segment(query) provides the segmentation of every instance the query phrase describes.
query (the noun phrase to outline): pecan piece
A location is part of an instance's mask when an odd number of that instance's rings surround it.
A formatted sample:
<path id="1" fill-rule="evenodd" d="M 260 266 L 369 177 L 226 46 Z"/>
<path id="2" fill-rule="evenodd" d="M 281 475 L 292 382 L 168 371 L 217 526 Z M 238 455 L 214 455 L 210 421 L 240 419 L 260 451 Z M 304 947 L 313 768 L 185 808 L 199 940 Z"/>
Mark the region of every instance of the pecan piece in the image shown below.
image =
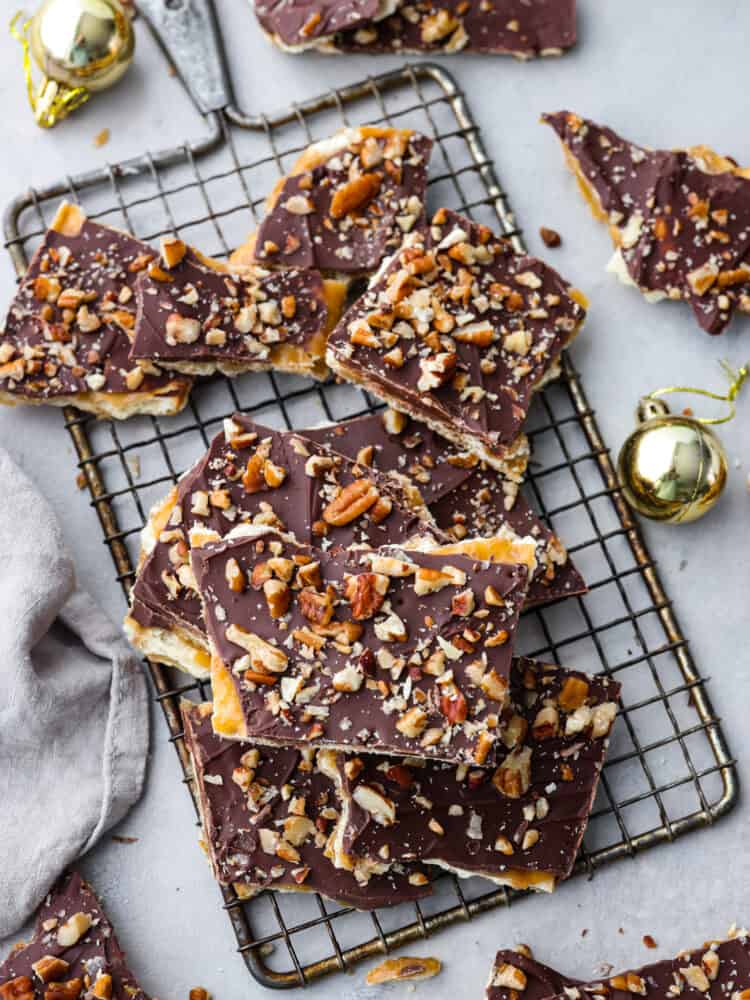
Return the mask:
<path id="1" fill-rule="evenodd" d="M 20 976 L 0 985 L 0 1000 L 35 1000 L 34 988 L 31 979 L 26 976 Z"/>
<path id="2" fill-rule="evenodd" d="M 427 713 L 418 706 L 414 706 L 401 716 L 396 723 L 396 729 L 409 738 L 418 738 L 424 731 L 426 727 L 428 719 Z"/>
<path id="3" fill-rule="evenodd" d="M 230 557 L 225 566 L 225 577 L 231 591 L 236 593 L 240 593 L 244 591 L 247 585 L 246 576 L 235 557 Z"/>
<path id="4" fill-rule="evenodd" d="M 450 380 L 456 368 L 458 358 L 455 353 L 445 352 L 440 353 L 420 359 L 419 365 L 422 373 L 417 383 L 417 389 L 421 392 L 428 392 L 439 388 Z"/>
<path id="5" fill-rule="evenodd" d="M 493 774 L 492 783 L 501 794 L 509 798 L 520 798 L 528 790 L 531 779 L 531 748 L 527 746 L 512 750 Z"/>
<path id="6" fill-rule="evenodd" d="M 277 619 L 283 617 L 288 610 L 291 600 L 291 590 L 285 582 L 276 579 L 272 579 L 265 582 L 263 586 L 264 593 L 268 606 L 269 613 L 273 619 Z"/>
<path id="7" fill-rule="evenodd" d="M 352 796 L 357 805 L 372 816 L 375 822 L 382 826 L 389 826 L 394 824 L 396 820 L 396 807 L 393 801 L 380 793 L 376 788 L 363 783 L 356 786 L 353 792 Z"/>
<path id="8" fill-rule="evenodd" d="M 589 690 L 589 686 L 587 682 L 581 678 L 572 676 L 567 678 L 561 690 L 557 701 L 564 712 L 572 712 L 579 708 L 585 703 Z"/>
<path id="9" fill-rule="evenodd" d="M 342 489 L 340 493 L 327 505 L 323 512 L 323 519 L 326 523 L 337 527 L 349 524 L 376 504 L 380 497 L 379 491 L 371 480 L 362 478 L 355 480 Z"/>
<path id="10" fill-rule="evenodd" d="M 250 494 L 258 492 L 262 489 L 265 482 L 263 474 L 263 468 L 265 463 L 265 459 L 260 453 L 256 452 L 248 459 L 246 467 L 242 477 L 242 484 L 245 490 Z"/>
<path id="11" fill-rule="evenodd" d="M 239 646 L 249 654 L 252 668 L 264 673 L 284 673 L 288 662 L 286 654 L 280 649 L 253 633 L 247 631 L 239 626 L 231 624 L 227 628 L 225 634 L 228 641 Z"/>
<path id="12" fill-rule="evenodd" d="M 32 964 L 32 968 L 37 977 L 44 983 L 48 983 L 54 981 L 59 981 L 67 972 L 69 968 L 69 963 L 62 958 L 50 955 L 45 955 L 36 962 Z"/>
<path id="13" fill-rule="evenodd" d="M 325 626 L 329 624 L 333 616 L 334 606 L 330 592 L 320 593 L 309 587 L 305 587 L 299 594 L 300 609 L 305 618 L 316 625 Z"/>
<path id="14" fill-rule="evenodd" d="M 68 918 L 68 920 L 59 927 L 57 935 L 57 942 L 59 946 L 66 948 L 71 947 L 77 943 L 89 929 L 93 920 L 90 915 L 82 912 L 77 912 Z"/>
<path id="15" fill-rule="evenodd" d="M 450 724 L 458 724 L 462 723 L 466 720 L 468 712 L 467 702 L 462 692 L 454 685 L 446 685 L 446 689 L 442 695 L 440 701 L 440 710 Z"/>
<path id="16" fill-rule="evenodd" d="M 381 175 L 373 173 L 365 173 L 345 183 L 336 190 L 331 201 L 330 214 L 334 219 L 340 219 L 353 212 L 366 206 L 378 193 L 382 182 Z"/>
<path id="17" fill-rule="evenodd" d="M 365 620 L 373 616 L 382 606 L 390 582 L 387 576 L 374 573 L 362 573 L 348 577 L 345 584 L 344 593 L 352 608 L 352 615 L 355 620 Z"/>
<path id="18" fill-rule="evenodd" d="M 95 981 L 92 992 L 92 996 L 98 1000 L 112 1000 L 113 994 L 113 981 L 111 975 L 100 972 Z"/>
<path id="19" fill-rule="evenodd" d="M 187 248 L 184 242 L 175 236 L 162 237 L 160 249 L 162 261 L 167 269 L 171 269 L 179 264 L 184 258 Z"/>
<path id="20" fill-rule="evenodd" d="M 83 988 L 83 981 L 79 978 L 74 978 L 63 982 L 51 982 L 46 987 L 44 995 L 44 1000 L 78 1000 Z"/>

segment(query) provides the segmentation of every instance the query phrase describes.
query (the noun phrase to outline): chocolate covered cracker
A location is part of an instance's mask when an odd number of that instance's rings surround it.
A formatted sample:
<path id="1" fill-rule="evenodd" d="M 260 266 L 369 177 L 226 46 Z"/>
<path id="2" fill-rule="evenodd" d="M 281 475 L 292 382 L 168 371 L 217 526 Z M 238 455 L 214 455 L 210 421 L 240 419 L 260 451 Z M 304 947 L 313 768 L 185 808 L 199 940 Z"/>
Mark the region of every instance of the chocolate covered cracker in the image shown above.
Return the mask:
<path id="1" fill-rule="evenodd" d="M 248 527 L 199 548 L 201 540 L 193 531 L 191 558 L 212 649 L 213 723 L 216 734 L 267 745 L 326 747 L 389 754 L 413 754 L 456 762 L 492 763 L 500 715 L 507 698 L 513 641 L 533 562 L 533 544 L 486 540 L 423 553 L 394 548 L 323 551 L 302 545 L 272 530 Z M 360 496 L 342 494 L 336 504 L 341 513 L 360 503 Z"/>
<path id="2" fill-rule="evenodd" d="M 287 176 L 280 180 L 266 202 L 266 215 L 256 233 L 230 258 L 233 264 L 259 263 L 267 267 L 317 269 L 329 275 L 351 276 L 371 274 L 400 244 L 405 234 L 424 227 L 424 201 L 428 166 L 432 145 L 431 140 L 416 132 L 385 127 L 366 126 L 346 129 L 307 148 Z"/>
<path id="3" fill-rule="evenodd" d="M 126 633 L 133 644 L 155 660 L 172 665 L 200 677 L 208 677 L 210 659 L 200 603 L 189 562 L 189 532 L 197 527 L 223 536 L 239 524 L 272 525 L 303 542 L 319 546 L 404 544 L 415 535 L 427 532 L 439 539 L 443 534 L 434 530 L 417 488 L 401 475 L 379 473 L 292 432 L 272 430 L 236 414 L 213 440 L 207 452 L 151 514 L 143 535 L 143 551 L 125 624 Z M 356 499 L 356 505 L 339 513 L 333 504 L 342 504 L 349 498 Z"/>
<path id="4" fill-rule="evenodd" d="M 390 52 L 448 54 L 461 51 L 494 54 L 511 54 L 521 59 L 559 55 L 576 43 L 576 0 L 474 0 L 470 3 L 460 0 L 447 0 L 437 3 L 426 0 L 403 4 L 392 14 L 380 22 L 340 32 L 327 46 L 329 50 L 339 52 Z"/>
<path id="5" fill-rule="evenodd" d="M 750 169 L 739 169 L 734 162 L 701 145 L 682 150 L 654 150 L 633 144 L 606 127 L 584 119 L 569 111 L 542 116 L 561 139 L 567 159 L 596 218 L 607 223 L 616 250 L 608 268 L 621 280 L 638 288 L 650 303 L 665 299 L 688 302 L 701 328 L 711 334 L 721 334 L 728 325 L 735 310 L 750 312 Z"/>
<path id="6" fill-rule="evenodd" d="M 660 1000 L 674 1000 L 677 996 L 687 1000 L 744 1000 L 750 988 L 750 935 L 747 930 L 732 927 L 726 940 L 715 939 L 707 941 L 695 950 L 680 952 L 674 959 L 655 962 L 633 970 L 628 970 L 591 982 L 584 983 L 559 976 L 563 984 L 561 989 L 548 995 L 550 1000 L 596 1000 L 605 996 L 610 1000 L 632 1000 L 634 995 Z M 545 972 L 537 978 L 532 970 L 534 992 L 529 1000 L 537 1000 L 543 987 L 540 980 L 547 977 L 553 985 L 555 973 L 540 966 Z M 506 1000 L 507 993 L 502 992 L 488 993 L 488 1000 Z"/>
<path id="7" fill-rule="evenodd" d="M 335 785 L 324 766 L 322 755 L 312 748 L 303 749 L 258 747 L 225 740 L 212 733 L 210 702 L 199 705 L 183 702 L 182 708 L 186 745 L 191 757 L 198 792 L 205 845 L 215 877 L 222 885 L 233 885 L 239 896 L 247 897 L 265 889 L 316 892 L 332 900 L 361 909 L 372 909 L 424 897 L 430 893 L 429 880 L 417 866 L 392 866 L 382 875 L 375 874 L 365 888 L 349 873 L 334 866 L 329 843 L 341 813 Z"/>
<path id="8" fill-rule="evenodd" d="M 527 946 L 521 951 L 519 945 L 519 950 L 504 949 L 497 952 L 485 993 L 485 1000 L 517 1000 L 521 997 L 525 1000 L 547 1000 L 556 994 L 560 994 L 568 988 L 580 985 L 580 981 L 566 976 L 535 960 Z"/>
<path id="9" fill-rule="evenodd" d="M 349 309 L 329 339 L 327 360 L 334 373 L 361 386 L 391 406 L 423 422 L 462 449 L 473 454 L 516 482 L 521 480 L 528 457 L 528 445 L 520 429 L 526 417 L 533 392 L 558 372 L 558 356 L 578 331 L 586 312 L 561 277 L 541 261 L 515 252 L 507 241 L 494 237 L 490 230 L 443 208 L 434 217 L 429 232 L 412 233 L 372 281 L 367 292 Z"/>
<path id="10" fill-rule="evenodd" d="M 526 597 L 525 609 L 586 592 L 586 585 L 558 537 L 536 516 L 515 482 L 506 479 L 472 454 L 462 452 L 424 424 L 417 422 L 394 410 L 386 410 L 382 414 L 358 418 L 302 432 L 308 437 L 350 456 L 357 456 L 377 471 L 395 470 L 410 477 L 416 484 L 439 528 L 458 541 L 470 534 L 486 537 L 510 531 L 519 537 L 532 536 L 536 541 L 537 567 Z"/>
<path id="11" fill-rule="evenodd" d="M 135 313 L 134 287 L 139 276 L 156 257 L 151 247 L 123 232 L 89 221 L 78 206 L 63 203 L 33 258 L 11 304 L 0 340 L 0 402 L 10 405 L 21 403 L 73 406 L 100 416 L 125 418 L 138 413 L 174 414 L 184 407 L 191 385 L 190 379 L 165 372 L 151 361 L 133 362 L 129 356 Z"/>
<path id="12" fill-rule="evenodd" d="M 462 876 L 479 875 L 515 889 L 551 890 L 571 873 L 588 822 L 616 710 L 619 685 L 603 677 L 595 677 L 521 658 L 513 662 L 510 700 L 499 728 L 500 738 L 495 769 L 407 759 L 396 762 L 366 755 L 338 757 L 339 792 L 344 802 L 341 826 L 336 842 L 337 862 L 351 868 L 364 883 L 373 865 L 380 871 L 385 861 L 435 864 Z"/>
<path id="13" fill-rule="evenodd" d="M 324 378 L 327 371 L 324 358 L 327 336 L 340 315 L 346 292 L 344 283 L 323 279 L 319 272 L 291 270 L 274 272 L 254 265 L 235 269 L 186 247 L 182 241 L 173 238 L 163 241 L 160 262 L 146 271 L 136 285 L 137 315 L 131 356 L 191 375 L 209 375 L 218 371 L 231 376 L 244 372 L 269 369 Z"/>
<path id="14" fill-rule="evenodd" d="M 286 51 L 295 53 L 310 48 L 317 48 L 329 41 L 337 32 L 352 30 L 368 26 L 392 13 L 397 7 L 400 0 L 301 0 L 255 0 L 255 14 L 263 30 L 274 44 Z"/>
<path id="15" fill-rule="evenodd" d="M 0 967 L 0 999 L 5 1000 L 134 1000 L 149 1000 L 131 972 L 113 929 L 93 891 L 76 871 L 63 876 L 52 889 L 38 912 L 33 938 L 27 943 L 18 944 Z"/>

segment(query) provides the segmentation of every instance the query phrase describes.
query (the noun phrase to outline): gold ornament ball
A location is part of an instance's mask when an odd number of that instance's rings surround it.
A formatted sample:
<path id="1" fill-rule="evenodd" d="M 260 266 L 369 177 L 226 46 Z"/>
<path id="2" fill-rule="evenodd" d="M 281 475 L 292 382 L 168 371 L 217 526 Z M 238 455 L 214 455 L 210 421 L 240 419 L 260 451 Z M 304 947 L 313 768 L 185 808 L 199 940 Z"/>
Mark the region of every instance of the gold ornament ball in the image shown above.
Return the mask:
<path id="1" fill-rule="evenodd" d="M 727 460 L 720 441 L 707 426 L 690 417 L 673 414 L 661 400 L 643 399 L 638 410 L 639 425 L 623 444 L 618 461 L 618 476 L 626 499 L 639 513 L 653 520 L 675 523 L 693 521 L 703 516 L 715 505 L 725 486 L 727 475 Z"/>
<path id="2" fill-rule="evenodd" d="M 118 81 L 132 62 L 134 51 L 134 34 L 131 21 L 119 0 L 46 0 L 32 20 L 30 45 L 34 57 L 40 68 L 49 78 L 72 87 L 84 87 L 90 91 L 105 89 Z"/>

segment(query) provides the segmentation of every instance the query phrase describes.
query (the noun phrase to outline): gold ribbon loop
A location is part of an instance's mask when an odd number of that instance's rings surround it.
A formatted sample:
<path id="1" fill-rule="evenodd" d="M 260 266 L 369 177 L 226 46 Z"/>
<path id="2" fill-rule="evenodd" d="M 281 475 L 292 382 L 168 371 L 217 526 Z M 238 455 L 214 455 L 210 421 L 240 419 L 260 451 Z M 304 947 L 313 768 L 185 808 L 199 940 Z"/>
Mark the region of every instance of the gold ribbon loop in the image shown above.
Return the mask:
<path id="1" fill-rule="evenodd" d="M 744 383 L 750 374 L 750 362 L 743 365 L 736 371 L 725 360 L 720 363 L 730 382 L 729 388 L 724 395 L 696 387 L 676 386 L 665 387 L 653 391 L 646 398 L 655 399 L 663 395 L 673 393 L 683 393 L 699 395 L 729 404 L 729 413 L 723 417 L 709 418 L 694 418 L 697 422 L 707 425 L 715 425 L 727 422 L 734 418 L 736 413 L 735 400 Z"/>
<path id="2" fill-rule="evenodd" d="M 19 22 L 23 16 L 19 11 L 11 20 L 9 28 L 11 35 L 21 44 L 23 51 L 23 68 L 28 97 L 37 124 L 44 128 L 51 128 L 87 101 L 91 95 L 85 87 L 71 87 L 66 84 L 55 81 L 44 75 L 37 87 L 33 82 L 32 61 L 28 34 L 31 24 L 31 19 L 25 20 L 19 27 Z"/>

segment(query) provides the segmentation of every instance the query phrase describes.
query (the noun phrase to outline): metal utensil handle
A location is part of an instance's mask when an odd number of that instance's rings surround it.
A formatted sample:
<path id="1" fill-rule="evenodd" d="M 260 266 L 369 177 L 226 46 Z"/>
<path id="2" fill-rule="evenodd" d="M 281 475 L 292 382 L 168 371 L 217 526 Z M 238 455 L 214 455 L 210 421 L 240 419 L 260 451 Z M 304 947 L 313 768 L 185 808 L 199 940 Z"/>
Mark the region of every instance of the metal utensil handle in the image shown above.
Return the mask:
<path id="1" fill-rule="evenodd" d="M 138 9 L 148 22 L 168 57 L 172 61 L 192 99 L 203 114 L 218 111 L 229 105 L 232 99 L 223 48 L 213 6 L 212 0 L 137 0 Z"/>

